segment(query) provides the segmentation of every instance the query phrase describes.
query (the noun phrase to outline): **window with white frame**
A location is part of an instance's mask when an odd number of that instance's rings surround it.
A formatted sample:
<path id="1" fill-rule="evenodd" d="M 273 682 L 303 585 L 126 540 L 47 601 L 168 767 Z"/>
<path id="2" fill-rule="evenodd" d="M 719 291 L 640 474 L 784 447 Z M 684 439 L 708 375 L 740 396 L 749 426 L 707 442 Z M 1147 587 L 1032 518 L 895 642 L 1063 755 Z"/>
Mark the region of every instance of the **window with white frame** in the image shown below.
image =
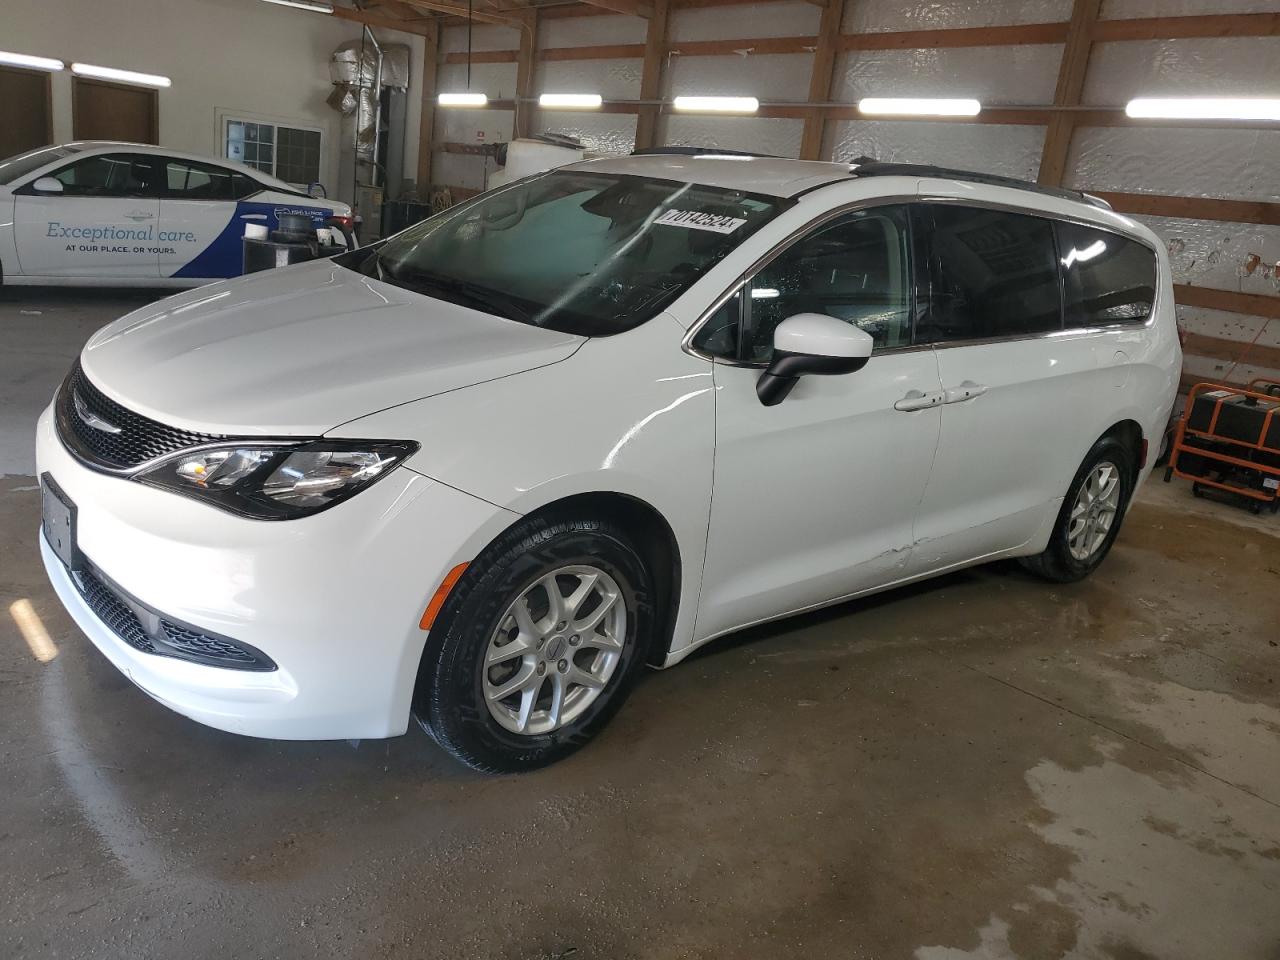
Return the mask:
<path id="1" fill-rule="evenodd" d="M 304 186 L 319 181 L 322 144 L 321 131 L 278 124 L 227 118 L 225 125 L 224 151 L 226 157 L 263 171 L 289 183 Z"/>

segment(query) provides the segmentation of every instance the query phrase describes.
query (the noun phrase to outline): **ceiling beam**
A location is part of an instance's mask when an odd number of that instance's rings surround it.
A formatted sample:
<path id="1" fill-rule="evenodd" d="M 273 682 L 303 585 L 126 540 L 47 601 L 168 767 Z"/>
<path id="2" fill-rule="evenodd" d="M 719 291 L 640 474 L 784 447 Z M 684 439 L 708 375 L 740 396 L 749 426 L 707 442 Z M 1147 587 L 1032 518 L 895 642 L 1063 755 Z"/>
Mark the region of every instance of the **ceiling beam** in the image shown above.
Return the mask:
<path id="1" fill-rule="evenodd" d="M 832 98 L 838 40 L 845 12 L 845 0 L 828 0 L 821 16 L 817 43 L 813 56 L 808 97 L 809 101 L 815 103 L 828 102 Z M 805 117 L 800 150 L 800 159 L 817 160 L 821 155 L 825 133 L 827 115 L 825 110 L 815 110 Z"/>
<path id="2" fill-rule="evenodd" d="M 1261 36 L 1280 36 L 1280 13 L 1255 13 L 1251 14 L 1221 14 L 1104 20 L 1098 21 L 1093 30 L 1094 42 L 1142 40 Z"/>
<path id="3" fill-rule="evenodd" d="M 583 0 L 587 5 L 600 8 L 614 13 L 638 16 L 646 18 L 652 18 L 654 14 L 654 5 L 643 0 Z"/>
<path id="4" fill-rule="evenodd" d="M 1093 40 L 1093 30 L 1098 18 L 1101 0 L 1075 0 L 1061 61 L 1053 105 L 1061 107 L 1076 107 L 1081 102 Z M 1047 127 L 1037 181 L 1042 185 L 1060 186 L 1064 180 L 1069 149 L 1077 118 L 1070 111 L 1062 111 L 1055 114 Z"/>
<path id="5" fill-rule="evenodd" d="M 469 13 L 467 5 L 440 0 L 402 0 L 400 1 L 416 9 L 452 14 L 461 17 L 464 21 L 469 18 L 475 22 L 488 23 L 517 28 L 523 24 L 519 14 L 515 11 L 501 13 L 491 10 L 485 10 L 472 8 Z"/>
<path id="6" fill-rule="evenodd" d="M 390 16 L 350 8 L 334 6 L 333 16 L 338 19 L 354 22 L 369 26 L 400 31 L 425 37 L 428 27 L 425 21 L 405 20 Z"/>

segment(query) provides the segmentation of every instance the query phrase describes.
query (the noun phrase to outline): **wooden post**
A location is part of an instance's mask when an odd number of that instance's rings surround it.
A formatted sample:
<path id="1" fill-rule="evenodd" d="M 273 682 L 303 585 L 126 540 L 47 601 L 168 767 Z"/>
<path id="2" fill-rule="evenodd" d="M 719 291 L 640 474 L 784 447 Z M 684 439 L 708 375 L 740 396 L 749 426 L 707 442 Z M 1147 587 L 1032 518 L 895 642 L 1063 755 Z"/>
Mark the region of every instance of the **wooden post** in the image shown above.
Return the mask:
<path id="1" fill-rule="evenodd" d="M 1054 101 L 1055 106 L 1072 107 L 1080 105 L 1101 0 L 1075 0 L 1059 72 Z M 1060 186 L 1064 178 L 1070 145 L 1076 122 L 1074 114 L 1068 111 L 1059 111 L 1054 114 L 1047 128 L 1039 172 L 1038 181 L 1041 185 Z"/>
<path id="2" fill-rule="evenodd" d="M 642 70 L 640 99 L 647 101 L 658 100 L 662 95 L 663 76 L 667 54 L 668 21 L 670 0 L 654 0 L 652 14 L 648 20 Z M 653 104 L 643 104 L 638 109 L 635 143 L 635 150 L 655 146 L 660 106 Z"/>
<path id="3" fill-rule="evenodd" d="M 810 103 L 831 101 L 837 49 L 845 10 L 845 0 L 828 0 L 821 17 L 816 49 L 814 53 L 808 99 Z M 805 118 L 799 159 L 813 160 L 820 159 L 824 140 L 827 108 L 811 109 Z"/>
<path id="4" fill-rule="evenodd" d="M 523 22 L 520 27 L 520 38 L 517 56 L 517 72 L 513 132 L 513 139 L 525 138 L 529 136 L 534 105 L 526 100 L 532 96 L 535 69 L 537 57 L 537 42 L 538 20 L 536 10 L 530 10 L 523 15 Z"/>
<path id="5" fill-rule="evenodd" d="M 437 91 L 440 37 L 440 22 L 434 19 L 423 23 L 424 48 L 422 66 L 420 125 L 418 143 L 417 181 L 418 197 L 424 201 L 428 200 L 431 183 L 432 143 Z"/>

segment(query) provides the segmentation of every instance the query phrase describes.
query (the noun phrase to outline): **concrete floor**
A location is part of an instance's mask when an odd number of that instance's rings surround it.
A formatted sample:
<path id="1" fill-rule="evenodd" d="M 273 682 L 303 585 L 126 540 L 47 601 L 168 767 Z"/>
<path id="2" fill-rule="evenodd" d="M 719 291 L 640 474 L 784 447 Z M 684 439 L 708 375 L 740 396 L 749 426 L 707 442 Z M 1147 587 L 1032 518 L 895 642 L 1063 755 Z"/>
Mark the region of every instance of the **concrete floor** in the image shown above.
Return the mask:
<path id="1" fill-rule="evenodd" d="M 38 498 L 30 464 L 31 422 L 91 330 L 140 301 L 135 295 L 0 295 L 0 692 L 0 957 L 228 957 L 758 958 L 1209 958 L 1277 960 L 1280 942 L 1280 520 L 1194 500 L 1184 486 L 1148 485 L 1102 570 L 1082 585 L 1048 587 L 1009 567 L 991 567 L 757 630 L 720 644 L 676 669 L 647 676 L 607 733 L 565 764 L 521 778 L 484 779 L 459 768 L 419 733 L 387 742 L 296 744 L 248 740 L 208 730 L 171 713 L 130 686 L 75 630 L 47 586 L 36 556 Z M 28 598 L 58 648 L 55 660 L 37 663 L 8 611 Z"/>

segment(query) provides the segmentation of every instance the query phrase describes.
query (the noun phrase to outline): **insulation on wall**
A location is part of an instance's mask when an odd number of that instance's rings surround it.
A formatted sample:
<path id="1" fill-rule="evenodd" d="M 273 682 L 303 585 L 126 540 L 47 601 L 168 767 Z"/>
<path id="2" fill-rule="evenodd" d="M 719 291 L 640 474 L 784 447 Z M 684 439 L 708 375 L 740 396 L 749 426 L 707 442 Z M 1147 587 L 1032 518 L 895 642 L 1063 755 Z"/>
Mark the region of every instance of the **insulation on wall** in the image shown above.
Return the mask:
<path id="1" fill-rule="evenodd" d="M 833 100 L 851 103 L 868 96 L 941 97 L 972 97 L 986 104 L 1039 104 L 1052 102 L 1062 50 L 1062 45 L 1029 45 L 1014 47 L 989 47 L 856 51 L 840 55 L 837 60 Z"/>
<path id="2" fill-rule="evenodd" d="M 888 161 L 927 163 L 962 168 L 1027 179 L 1035 179 L 1045 133 L 1045 127 L 1034 126 L 886 120 L 848 120 L 828 124 L 824 155 L 837 160 L 849 160 L 858 156 L 869 156 Z"/>
<path id="3" fill-rule="evenodd" d="M 1209 287 L 1263 295 L 1280 296 L 1280 226 L 1146 216 L 1136 216 L 1161 238 L 1169 252 L 1174 283 Z"/>
<path id="4" fill-rule="evenodd" d="M 1071 0 L 954 0 L 915 0 L 911 3 L 894 0 L 860 0 L 846 5 L 843 28 L 845 32 L 877 32 L 943 28 L 961 28 L 1030 23 L 1069 21 L 1072 5 Z"/>
<path id="5" fill-rule="evenodd" d="M 1122 105 L 1137 96 L 1174 97 L 1186 96 L 1193 89 L 1198 96 L 1251 96 L 1263 91 L 1276 92 L 1280 61 L 1280 37 L 1234 37 L 1115 42 L 1097 44 L 1092 51 L 1084 92 L 1084 102 L 1093 105 Z"/>
<path id="6" fill-rule="evenodd" d="M 1129 19 L 1134 18 L 1243 13 L 1276 12 L 1275 0 L 1104 0 L 1101 9 L 1101 16 L 1106 19 Z"/>

